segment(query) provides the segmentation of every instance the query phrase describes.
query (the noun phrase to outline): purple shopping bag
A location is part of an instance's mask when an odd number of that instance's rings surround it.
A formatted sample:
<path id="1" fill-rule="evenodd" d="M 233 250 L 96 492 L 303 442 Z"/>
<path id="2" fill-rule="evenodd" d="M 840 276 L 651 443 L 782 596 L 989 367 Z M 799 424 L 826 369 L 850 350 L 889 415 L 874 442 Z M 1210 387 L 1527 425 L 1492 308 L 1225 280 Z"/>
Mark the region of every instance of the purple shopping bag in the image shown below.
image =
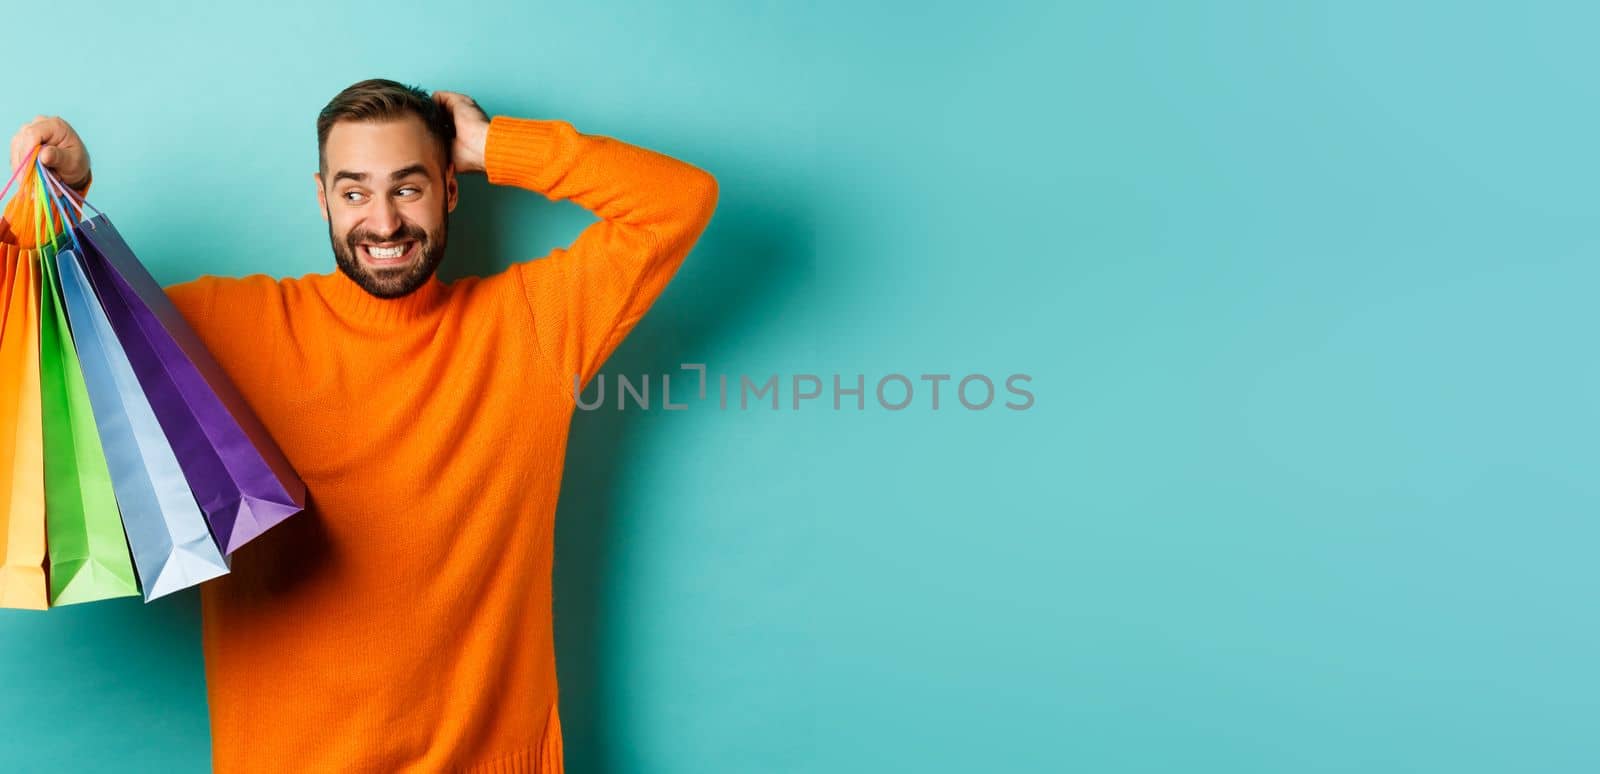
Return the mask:
<path id="1" fill-rule="evenodd" d="M 74 226 L 83 247 L 83 266 L 190 485 L 218 543 L 226 555 L 306 506 L 306 487 L 250 407 L 175 306 L 102 212 Z"/>

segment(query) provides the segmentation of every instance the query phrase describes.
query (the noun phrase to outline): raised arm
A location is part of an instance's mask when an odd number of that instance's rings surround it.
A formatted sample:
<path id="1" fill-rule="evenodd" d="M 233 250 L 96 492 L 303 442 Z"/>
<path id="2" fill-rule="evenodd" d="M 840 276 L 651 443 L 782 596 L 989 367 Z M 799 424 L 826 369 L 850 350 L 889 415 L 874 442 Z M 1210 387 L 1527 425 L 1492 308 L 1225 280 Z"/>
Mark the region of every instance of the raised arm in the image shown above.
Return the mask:
<path id="1" fill-rule="evenodd" d="M 577 373 L 584 387 L 662 292 L 708 224 L 718 201 L 718 187 L 714 176 L 686 162 L 606 136 L 580 133 L 569 122 L 496 116 L 490 120 L 484 147 L 484 168 L 491 183 L 517 186 L 542 194 L 552 201 L 572 200 L 601 218 L 585 229 L 571 245 L 511 267 L 530 306 L 539 347 L 560 381 L 569 386 Z"/>

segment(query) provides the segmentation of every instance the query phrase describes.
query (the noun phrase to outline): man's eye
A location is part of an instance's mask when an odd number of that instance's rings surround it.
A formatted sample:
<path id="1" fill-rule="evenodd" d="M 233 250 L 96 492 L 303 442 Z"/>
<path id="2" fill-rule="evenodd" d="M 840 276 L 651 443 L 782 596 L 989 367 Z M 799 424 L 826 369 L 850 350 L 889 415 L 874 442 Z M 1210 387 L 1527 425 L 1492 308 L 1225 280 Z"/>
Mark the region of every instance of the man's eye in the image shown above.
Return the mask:
<path id="1" fill-rule="evenodd" d="M 420 189 L 416 187 L 412 186 L 408 186 L 402 188 L 397 191 L 397 194 L 402 195 L 407 195 L 407 192 L 414 192 L 419 193 Z"/>
<path id="2" fill-rule="evenodd" d="M 359 199 L 364 195 L 358 191 L 348 191 L 341 195 L 345 200 L 351 202 L 359 201 Z"/>

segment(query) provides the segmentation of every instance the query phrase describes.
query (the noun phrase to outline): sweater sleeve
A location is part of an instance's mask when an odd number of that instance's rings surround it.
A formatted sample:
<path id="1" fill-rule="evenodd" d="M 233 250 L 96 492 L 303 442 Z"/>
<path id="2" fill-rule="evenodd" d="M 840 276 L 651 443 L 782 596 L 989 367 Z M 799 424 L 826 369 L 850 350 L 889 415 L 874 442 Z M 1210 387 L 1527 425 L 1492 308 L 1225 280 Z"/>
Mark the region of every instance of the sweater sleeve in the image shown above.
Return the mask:
<path id="1" fill-rule="evenodd" d="M 210 315 L 215 286 L 215 278 L 208 274 L 188 281 L 164 287 L 164 292 L 192 328 L 199 332 L 205 331 L 209 328 L 208 319 Z"/>
<path id="2" fill-rule="evenodd" d="M 555 249 L 541 259 L 515 263 L 511 268 L 531 309 L 538 348 L 559 381 L 568 385 L 578 374 L 581 391 L 663 291 L 711 219 L 719 189 L 714 176 L 686 162 L 606 136 L 579 133 L 568 121 L 493 117 L 485 146 L 485 170 L 490 183 L 515 185 L 542 194 L 552 201 L 570 200 L 593 212 L 600 220 L 586 228 L 569 247 Z"/>

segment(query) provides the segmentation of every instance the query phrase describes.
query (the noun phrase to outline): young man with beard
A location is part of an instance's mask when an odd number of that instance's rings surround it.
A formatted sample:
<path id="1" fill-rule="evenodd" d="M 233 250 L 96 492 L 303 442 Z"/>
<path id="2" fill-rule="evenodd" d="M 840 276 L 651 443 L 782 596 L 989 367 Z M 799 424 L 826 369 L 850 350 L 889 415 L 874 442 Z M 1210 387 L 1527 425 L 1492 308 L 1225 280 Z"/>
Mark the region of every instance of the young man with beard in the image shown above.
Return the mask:
<path id="1" fill-rule="evenodd" d="M 713 176 L 685 162 L 608 137 L 580 133 L 565 121 L 486 116 L 465 94 L 421 91 L 386 79 L 353 84 L 332 99 L 317 120 L 320 165 L 314 179 L 337 270 L 293 278 L 204 276 L 166 290 L 253 407 L 308 486 L 309 507 L 237 552 L 231 573 L 201 586 L 202 637 L 216 772 L 561 772 L 563 765 L 551 612 L 553 524 L 577 377 L 585 385 L 667 285 L 711 218 L 719 192 Z M 599 216 L 572 244 L 489 277 L 468 277 L 446 284 L 436 277 L 458 192 L 456 175 L 473 172 L 559 200 L 570 199 Z M 80 191 L 91 182 L 88 153 L 69 124 L 43 116 L 18 132 L 12 146 L 13 167 L 38 143 L 43 163 Z"/>

